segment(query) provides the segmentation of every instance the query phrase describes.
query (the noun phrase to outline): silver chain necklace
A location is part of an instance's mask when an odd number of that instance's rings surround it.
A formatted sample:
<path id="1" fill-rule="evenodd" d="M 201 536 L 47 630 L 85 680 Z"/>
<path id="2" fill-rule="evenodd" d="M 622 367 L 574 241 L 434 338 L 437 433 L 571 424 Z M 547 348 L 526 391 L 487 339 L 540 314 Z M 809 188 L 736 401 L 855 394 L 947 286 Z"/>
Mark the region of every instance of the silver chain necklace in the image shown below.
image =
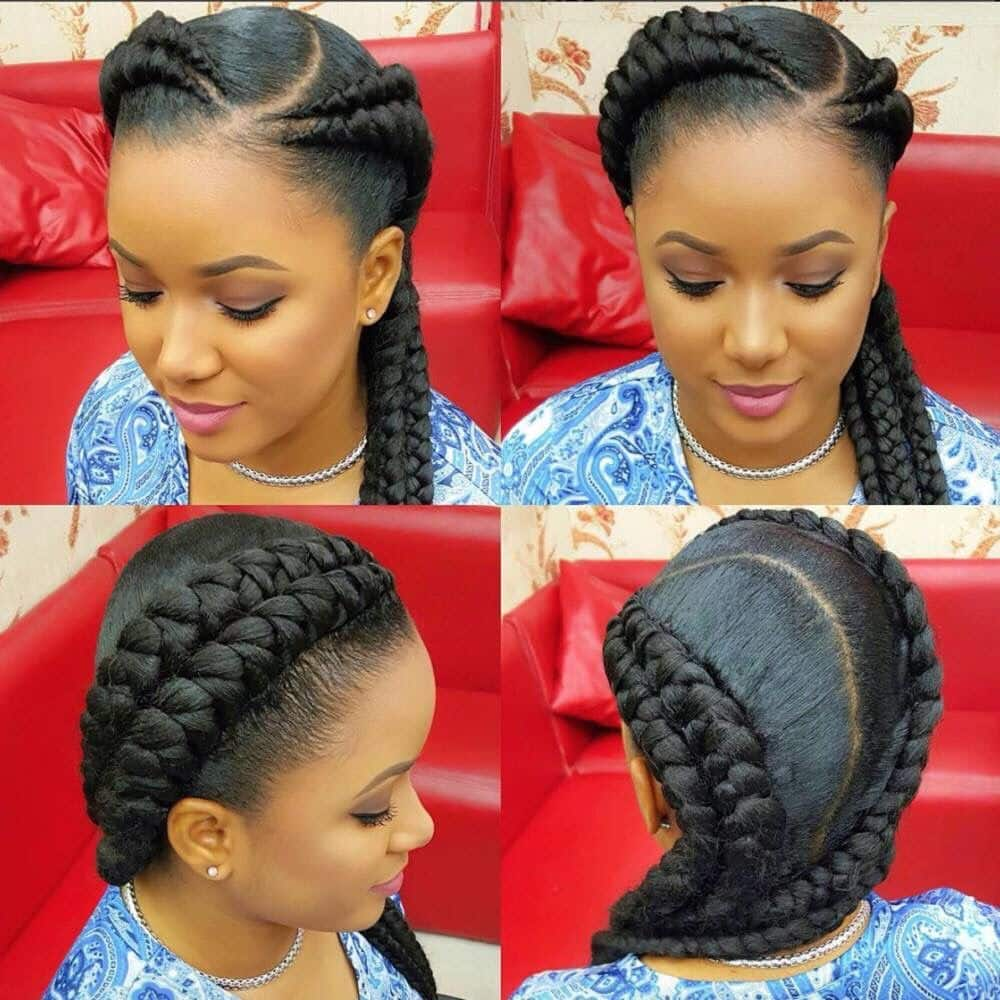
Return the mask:
<path id="1" fill-rule="evenodd" d="M 289 950 L 281 961 L 270 970 L 257 976 L 248 978 L 235 978 L 217 977 L 203 972 L 199 973 L 227 991 L 243 991 L 255 989 L 271 982 L 289 968 L 299 953 L 305 932 L 300 927 Z M 129 908 L 133 915 L 153 941 L 166 948 L 149 927 L 135 896 L 134 884 L 131 880 L 124 886 L 125 898 Z"/>
<path id="2" fill-rule="evenodd" d="M 284 476 L 268 474 L 251 468 L 238 461 L 231 462 L 230 467 L 239 474 L 261 484 L 285 487 L 310 485 L 334 478 L 352 467 L 361 459 L 367 444 L 367 435 L 365 434 L 359 443 L 345 458 L 326 468 L 311 473 L 292 476 Z"/>
<path id="3" fill-rule="evenodd" d="M 817 463 L 829 453 L 842 435 L 845 427 L 842 415 L 838 415 L 834 428 L 825 440 L 813 451 L 804 457 L 785 465 L 763 469 L 737 466 L 728 463 L 709 452 L 695 439 L 681 417 L 677 401 L 677 383 L 673 381 L 671 391 L 671 400 L 674 418 L 682 439 L 691 451 L 709 466 L 723 473 L 737 478 L 755 480 L 768 480 L 785 477 L 799 472 Z"/>
<path id="4" fill-rule="evenodd" d="M 836 950 L 847 941 L 864 925 L 871 915 L 870 903 L 865 899 L 852 920 L 842 931 L 822 945 L 812 947 L 806 950 L 771 959 L 759 959 L 715 960 L 723 964 L 733 966 L 755 968 L 782 968 L 810 962 Z"/>

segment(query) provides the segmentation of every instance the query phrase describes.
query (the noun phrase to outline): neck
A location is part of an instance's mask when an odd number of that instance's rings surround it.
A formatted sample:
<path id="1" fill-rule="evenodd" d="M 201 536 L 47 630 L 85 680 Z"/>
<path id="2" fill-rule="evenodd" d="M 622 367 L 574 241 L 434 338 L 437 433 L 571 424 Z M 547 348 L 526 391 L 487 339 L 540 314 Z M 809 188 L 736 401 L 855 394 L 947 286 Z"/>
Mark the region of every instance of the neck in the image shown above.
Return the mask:
<path id="1" fill-rule="evenodd" d="M 334 384 L 318 408 L 286 434 L 251 455 L 240 456 L 240 461 L 252 469 L 273 475 L 288 476 L 308 474 L 328 467 L 347 456 L 359 443 L 366 430 L 366 402 L 359 366 L 352 366 Z"/>
<path id="2" fill-rule="evenodd" d="M 861 926 L 851 937 L 836 948 L 813 960 L 775 969 L 733 966 L 715 960 L 698 957 L 672 958 L 648 955 L 641 956 L 641 961 L 655 972 L 695 981 L 764 981 L 780 979 L 812 970 L 830 962 L 850 949 L 864 933 L 865 926 Z M 816 940 L 770 954 L 767 958 L 778 958 L 796 954 L 809 948 L 821 946 L 842 932 L 850 923 L 864 904 L 859 903 L 836 928 Z"/>
<path id="3" fill-rule="evenodd" d="M 197 970 L 212 976 L 230 978 L 247 978 L 267 972 L 282 960 L 292 945 L 297 929 L 268 922 L 242 909 L 234 900 L 224 884 L 211 883 L 178 866 L 152 865 L 134 879 L 135 894 L 138 905 L 153 935 L 167 948 Z"/>
<path id="4" fill-rule="evenodd" d="M 814 416 L 807 425 L 775 440 L 765 439 L 759 442 L 736 440 L 691 403 L 691 399 L 679 383 L 677 389 L 677 405 L 681 416 L 689 431 L 701 446 L 714 456 L 730 464 L 746 468 L 761 469 L 779 467 L 796 461 L 808 455 L 822 444 L 832 431 L 840 414 L 841 404 L 839 391 L 816 407 Z"/>

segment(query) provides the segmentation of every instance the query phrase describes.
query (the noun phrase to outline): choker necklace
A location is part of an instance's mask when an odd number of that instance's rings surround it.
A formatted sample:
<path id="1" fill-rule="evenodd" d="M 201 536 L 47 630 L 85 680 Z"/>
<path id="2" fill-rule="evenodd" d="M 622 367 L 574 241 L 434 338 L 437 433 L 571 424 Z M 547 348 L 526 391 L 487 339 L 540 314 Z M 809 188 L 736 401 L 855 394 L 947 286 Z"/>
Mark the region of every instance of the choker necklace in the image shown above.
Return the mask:
<path id="1" fill-rule="evenodd" d="M 284 487 L 310 485 L 331 479 L 354 466 L 361 459 L 367 444 L 367 435 L 365 434 L 359 443 L 345 458 L 326 468 L 307 474 L 291 476 L 272 475 L 251 468 L 238 461 L 230 462 L 230 467 L 239 474 L 261 484 Z"/>
<path id="2" fill-rule="evenodd" d="M 269 983 L 286 971 L 298 955 L 302 942 L 304 932 L 300 927 L 289 950 L 281 961 L 270 970 L 257 976 L 248 978 L 234 978 L 218 977 L 202 972 L 198 973 L 207 978 L 223 989 L 234 992 L 254 989 Z M 122 888 L 128 908 L 150 938 L 162 947 L 166 948 L 151 930 L 139 906 L 135 893 L 134 882 L 130 881 Z"/>
<path id="3" fill-rule="evenodd" d="M 677 401 L 677 384 L 674 380 L 671 390 L 671 400 L 673 413 L 681 438 L 691 451 L 710 467 L 733 477 L 754 480 L 770 480 L 795 474 L 813 465 L 825 457 L 833 448 L 844 431 L 843 415 L 839 415 L 833 429 L 825 440 L 813 451 L 804 457 L 785 465 L 763 469 L 736 466 L 726 462 L 707 451 L 693 436 L 681 417 Z"/>
<path id="4" fill-rule="evenodd" d="M 871 914 L 871 904 L 865 899 L 850 922 L 842 931 L 822 945 L 776 958 L 748 960 L 744 959 L 730 960 L 716 959 L 717 962 L 731 966 L 758 968 L 780 968 L 797 965 L 812 961 L 836 950 L 847 941 L 865 924 Z"/>

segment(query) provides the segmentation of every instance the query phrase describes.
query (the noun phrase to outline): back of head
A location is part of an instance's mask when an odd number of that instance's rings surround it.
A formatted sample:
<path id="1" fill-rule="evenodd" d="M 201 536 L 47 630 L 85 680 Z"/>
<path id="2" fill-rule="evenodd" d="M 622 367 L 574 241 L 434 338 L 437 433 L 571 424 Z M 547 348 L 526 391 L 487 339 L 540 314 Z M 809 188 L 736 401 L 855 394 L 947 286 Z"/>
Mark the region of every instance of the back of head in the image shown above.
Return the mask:
<path id="1" fill-rule="evenodd" d="M 329 22 L 300 11 L 271 7 L 241 7 L 183 22 L 156 12 L 107 55 L 100 74 L 100 93 L 104 113 L 117 144 L 135 139 L 164 145 L 217 139 L 277 170 L 294 186 L 314 193 L 326 210 L 346 217 L 359 258 L 377 232 L 398 225 L 406 235 L 402 269 L 386 313 L 365 331 L 361 346 L 368 410 L 368 441 L 361 497 L 363 503 L 430 503 L 434 497 L 430 437 L 430 394 L 409 241 L 427 193 L 431 170 L 432 142 L 412 73 L 401 65 L 380 66 L 355 38 Z"/>
<path id="2" fill-rule="evenodd" d="M 785 8 L 739 3 L 722 12 L 703 12 L 689 6 L 650 18 L 630 39 L 627 49 L 607 79 L 598 128 L 603 164 L 623 206 L 629 206 L 665 150 L 720 127 L 736 127 L 751 137 L 754 129 L 778 125 L 847 152 L 884 198 L 890 175 L 913 135 L 913 104 L 897 87 L 897 67 L 887 58 L 870 59 L 841 32 L 820 18 Z M 948 492 L 920 384 L 901 335 L 894 293 L 883 277 L 872 301 L 860 350 L 841 386 L 845 420 L 856 449 L 861 480 L 868 503 L 948 503 Z"/>
<path id="3" fill-rule="evenodd" d="M 940 673 L 921 595 L 899 562 L 863 533 L 804 511 L 748 511 L 724 520 L 691 542 L 653 581 L 630 598 L 608 627 L 604 664 L 623 720 L 677 816 L 681 837 L 637 889 L 625 895 L 612 910 L 611 927 L 594 938 L 595 959 L 604 960 L 632 952 L 717 958 L 754 957 L 813 941 L 835 927 L 884 876 L 891 862 L 899 814 L 916 792 L 931 732 L 940 714 Z"/>

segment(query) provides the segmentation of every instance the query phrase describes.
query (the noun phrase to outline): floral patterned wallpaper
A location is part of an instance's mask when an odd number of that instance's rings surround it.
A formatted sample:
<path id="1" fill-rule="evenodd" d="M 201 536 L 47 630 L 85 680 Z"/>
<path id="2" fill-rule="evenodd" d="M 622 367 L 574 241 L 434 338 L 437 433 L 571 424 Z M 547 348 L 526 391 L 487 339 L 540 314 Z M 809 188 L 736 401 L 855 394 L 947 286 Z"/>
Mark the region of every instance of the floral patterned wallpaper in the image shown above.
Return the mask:
<path id="1" fill-rule="evenodd" d="M 0 631 L 4 630 L 32 607 L 76 573 L 95 553 L 98 547 L 134 520 L 144 509 L 133 507 L 0 506 Z"/>
<path id="2" fill-rule="evenodd" d="M 501 512 L 502 579 L 501 603 L 504 614 L 557 575 L 560 559 L 669 559 L 694 536 L 716 521 L 741 509 L 735 506 L 608 507 L 508 507 Z M 875 540 L 902 558 L 1000 558 L 1000 507 L 965 507 L 815 506 L 812 510 L 868 532 Z"/>
<path id="3" fill-rule="evenodd" d="M 0 63 L 11 63 L 101 58 L 137 24 L 158 9 L 183 21 L 232 7 L 255 5 L 207 0 L 203 2 L 87 2 L 0 2 Z M 489 3 L 456 2 L 272 2 L 273 6 L 292 7 L 332 21 L 361 39 L 403 35 L 408 36 L 469 31 L 488 26 Z"/>
<path id="4" fill-rule="evenodd" d="M 962 134 L 1000 134 L 1000 4 L 975 2 L 776 2 L 772 5 L 797 9 L 821 18 L 839 28 L 870 57 L 883 56 L 893 59 L 899 69 L 899 85 L 914 103 L 917 129 Z M 684 4 L 657 2 L 503 2 L 503 115 L 505 135 L 509 130 L 512 111 L 596 114 L 606 77 L 624 51 L 630 35 L 650 17 Z M 738 4 L 692 0 L 691 5 L 703 10 L 721 10 Z"/>

